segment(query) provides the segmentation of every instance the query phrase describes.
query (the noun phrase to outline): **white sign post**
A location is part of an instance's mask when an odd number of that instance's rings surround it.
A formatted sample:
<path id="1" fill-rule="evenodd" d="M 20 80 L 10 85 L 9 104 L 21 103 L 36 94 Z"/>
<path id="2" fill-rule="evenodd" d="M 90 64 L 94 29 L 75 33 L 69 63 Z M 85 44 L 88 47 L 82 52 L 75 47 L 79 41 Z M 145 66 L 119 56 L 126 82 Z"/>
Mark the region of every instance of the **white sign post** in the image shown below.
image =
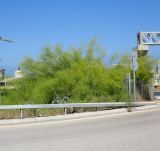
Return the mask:
<path id="1" fill-rule="evenodd" d="M 136 102 L 136 78 L 135 73 L 138 68 L 137 57 L 137 52 L 136 48 L 133 48 L 132 53 L 132 57 L 131 68 L 133 71 L 133 75 L 134 87 L 133 91 L 134 89 L 134 102 Z"/>

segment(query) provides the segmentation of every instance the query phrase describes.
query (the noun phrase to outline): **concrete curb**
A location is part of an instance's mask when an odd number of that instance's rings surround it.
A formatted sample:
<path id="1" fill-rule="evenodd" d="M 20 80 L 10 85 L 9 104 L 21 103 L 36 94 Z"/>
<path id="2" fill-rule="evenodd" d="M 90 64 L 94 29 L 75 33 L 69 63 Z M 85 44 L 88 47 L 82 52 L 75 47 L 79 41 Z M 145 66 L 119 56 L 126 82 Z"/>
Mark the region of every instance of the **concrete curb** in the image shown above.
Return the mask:
<path id="1" fill-rule="evenodd" d="M 0 126 L 9 125 L 16 125 L 23 124 L 40 123 L 54 121 L 59 121 L 70 120 L 83 118 L 94 117 L 101 116 L 114 115 L 126 113 L 135 113 L 141 111 L 145 111 L 149 110 L 160 109 L 160 105 L 149 105 L 140 107 L 132 108 L 132 112 L 127 112 L 127 109 L 125 108 L 119 109 L 107 110 L 103 111 L 89 112 L 78 113 L 63 115 L 52 116 L 46 117 L 37 117 L 33 118 L 17 119 L 1 120 L 0 121 Z"/>

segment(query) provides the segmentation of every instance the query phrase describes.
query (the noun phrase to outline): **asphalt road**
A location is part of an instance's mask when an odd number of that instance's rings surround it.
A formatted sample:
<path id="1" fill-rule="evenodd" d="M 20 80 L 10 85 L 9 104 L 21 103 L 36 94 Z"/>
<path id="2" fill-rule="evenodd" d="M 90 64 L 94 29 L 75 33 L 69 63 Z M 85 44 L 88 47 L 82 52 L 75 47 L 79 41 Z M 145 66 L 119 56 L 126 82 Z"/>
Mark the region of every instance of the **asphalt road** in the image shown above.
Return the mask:
<path id="1" fill-rule="evenodd" d="M 14 126 L 0 126 L 0 151 L 160 151 L 160 110 L 152 111 L 119 115 L 98 117 L 81 119 L 64 121 L 51 122 L 47 123 L 35 124 L 22 125 Z"/>

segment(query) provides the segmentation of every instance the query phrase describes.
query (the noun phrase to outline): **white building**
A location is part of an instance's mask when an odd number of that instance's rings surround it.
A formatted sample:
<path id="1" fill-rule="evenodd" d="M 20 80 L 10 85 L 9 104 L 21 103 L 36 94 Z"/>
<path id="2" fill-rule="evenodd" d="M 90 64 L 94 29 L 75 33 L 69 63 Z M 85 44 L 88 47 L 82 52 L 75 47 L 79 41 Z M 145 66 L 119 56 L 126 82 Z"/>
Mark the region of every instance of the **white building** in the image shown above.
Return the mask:
<path id="1" fill-rule="evenodd" d="M 15 76 L 16 80 L 18 78 L 23 78 L 23 75 L 21 70 L 20 69 L 19 67 L 18 70 L 15 71 Z"/>

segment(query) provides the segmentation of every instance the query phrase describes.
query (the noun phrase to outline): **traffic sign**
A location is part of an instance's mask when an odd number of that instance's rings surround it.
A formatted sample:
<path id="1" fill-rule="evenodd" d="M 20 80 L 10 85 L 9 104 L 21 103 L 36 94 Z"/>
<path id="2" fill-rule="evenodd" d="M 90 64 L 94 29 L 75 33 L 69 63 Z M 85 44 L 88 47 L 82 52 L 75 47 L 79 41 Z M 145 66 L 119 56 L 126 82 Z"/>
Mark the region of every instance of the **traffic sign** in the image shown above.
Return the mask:
<path id="1" fill-rule="evenodd" d="M 138 64 L 139 63 L 135 62 L 133 67 L 135 71 L 138 69 Z"/>
<path id="2" fill-rule="evenodd" d="M 132 61 L 130 66 L 132 70 L 136 71 L 138 69 L 137 56 L 137 52 L 135 48 L 133 48 L 132 55 Z"/>
<path id="3" fill-rule="evenodd" d="M 136 51 L 132 51 L 132 56 L 134 60 L 137 60 L 137 52 Z"/>
<path id="4" fill-rule="evenodd" d="M 130 65 L 131 69 L 135 71 L 138 69 L 138 65 L 137 61 L 133 60 L 132 61 Z"/>

